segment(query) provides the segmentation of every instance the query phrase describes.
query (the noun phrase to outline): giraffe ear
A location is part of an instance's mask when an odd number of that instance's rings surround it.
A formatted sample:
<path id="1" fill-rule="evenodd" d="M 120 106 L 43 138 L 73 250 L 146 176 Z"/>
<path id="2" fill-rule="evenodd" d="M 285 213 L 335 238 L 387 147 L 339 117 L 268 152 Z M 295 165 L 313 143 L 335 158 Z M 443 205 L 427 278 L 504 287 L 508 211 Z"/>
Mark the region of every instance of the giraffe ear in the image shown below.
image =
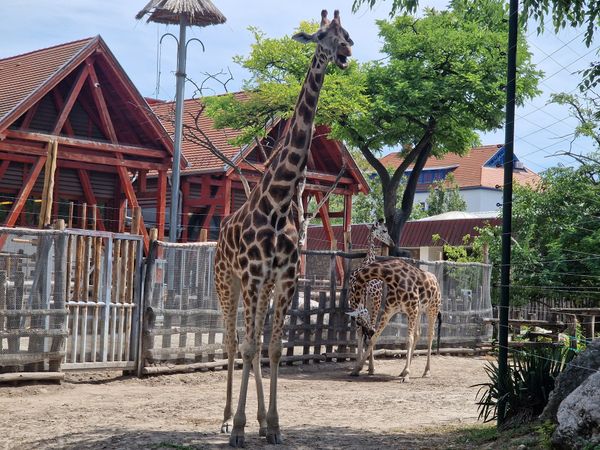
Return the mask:
<path id="1" fill-rule="evenodd" d="M 317 33 L 312 34 L 312 35 L 305 32 L 298 32 L 292 36 L 292 39 L 298 42 L 303 43 L 316 42 L 317 38 L 317 36 L 316 38 Z"/>
<path id="2" fill-rule="evenodd" d="M 355 317 L 354 318 L 358 317 L 359 311 L 357 310 L 353 310 L 355 311 L 347 312 L 345 313 L 351 317 Z"/>

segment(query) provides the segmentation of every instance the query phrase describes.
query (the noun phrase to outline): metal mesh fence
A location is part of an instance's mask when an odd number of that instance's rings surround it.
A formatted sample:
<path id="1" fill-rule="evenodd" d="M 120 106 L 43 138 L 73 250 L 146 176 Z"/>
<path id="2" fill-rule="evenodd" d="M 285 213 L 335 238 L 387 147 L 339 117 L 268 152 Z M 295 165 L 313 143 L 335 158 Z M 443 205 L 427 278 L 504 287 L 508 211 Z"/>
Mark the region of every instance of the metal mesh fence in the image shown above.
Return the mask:
<path id="1" fill-rule="evenodd" d="M 491 271 L 491 265 L 476 263 L 458 263 L 446 261 L 413 261 L 422 269 L 433 273 L 437 278 L 442 294 L 442 315 L 441 346 L 454 347 L 462 345 L 473 347 L 490 340 L 492 336 L 492 327 L 484 323 L 483 319 L 492 317 L 492 308 L 490 291 Z M 397 314 L 391 321 L 379 340 L 380 345 L 397 346 L 404 343 L 406 339 L 407 321 L 403 314 Z M 427 327 L 427 321 L 425 315 L 421 319 L 421 336 L 418 345 L 422 346 L 426 345 Z"/>
<path id="2" fill-rule="evenodd" d="M 64 354 L 64 341 L 67 334 L 65 300 L 65 279 L 66 233 L 53 230 L 37 230 L 0 228 L 0 373 L 12 372 L 57 370 Z"/>
<path id="3" fill-rule="evenodd" d="M 154 241 L 150 251 L 145 282 L 145 307 L 143 355 L 146 365 L 160 363 L 181 364 L 212 361 L 223 358 L 223 323 L 214 286 L 214 256 L 216 247 L 216 243 L 172 244 Z"/>

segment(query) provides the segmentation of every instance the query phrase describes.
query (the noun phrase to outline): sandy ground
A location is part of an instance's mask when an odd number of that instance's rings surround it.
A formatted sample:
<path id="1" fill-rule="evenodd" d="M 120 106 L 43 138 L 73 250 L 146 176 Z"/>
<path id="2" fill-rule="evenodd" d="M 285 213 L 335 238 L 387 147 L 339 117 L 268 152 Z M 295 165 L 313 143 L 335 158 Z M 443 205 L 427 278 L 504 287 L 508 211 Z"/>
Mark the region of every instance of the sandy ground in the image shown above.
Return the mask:
<path id="1" fill-rule="evenodd" d="M 271 447 L 258 434 L 255 388 L 252 379 L 248 397 L 246 439 L 246 448 L 317 449 L 404 449 L 448 448 L 449 442 L 444 431 L 476 422 L 475 389 L 469 386 L 485 380 L 484 359 L 443 356 L 434 356 L 432 363 L 432 378 L 420 378 L 425 362 L 424 356 L 414 359 L 410 383 L 401 383 L 397 377 L 405 361 L 396 359 L 377 360 L 375 376 L 349 377 L 349 363 L 327 363 L 282 367 L 280 371 L 279 412 L 285 445 Z M 70 373 L 62 384 L 43 384 L 0 387 L 0 449 L 200 449 L 227 448 L 228 436 L 219 433 L 225 399 L 226 371 L 215 371 L 150 377 L 142 380 L 113 373 Z M 239 389 L 240 372 L 235 372 L 234 401 Z M 268 368 L 264 371 L 265 389 L 268 394 Z"/>

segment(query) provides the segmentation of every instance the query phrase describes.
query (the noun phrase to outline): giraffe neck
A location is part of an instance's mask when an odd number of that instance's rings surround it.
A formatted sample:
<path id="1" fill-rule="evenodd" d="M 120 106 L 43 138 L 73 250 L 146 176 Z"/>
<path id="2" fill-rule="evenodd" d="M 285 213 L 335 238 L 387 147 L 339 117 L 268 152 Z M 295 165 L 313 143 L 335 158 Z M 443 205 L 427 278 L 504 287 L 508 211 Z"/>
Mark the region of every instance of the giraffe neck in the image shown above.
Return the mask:
<path id="1" fill-rule="evenodd" d="M 368 243 L 368 249 L 367 254 L 364 261 L 363 260 L 363 264 L 369 264 L 375 261 L 376 259 L 376 250 L 375 239 L 372 233 L 369 234 Z"/>
<path id="2" fill-rule="evenodd" d="M 257 199 L 260 208 L 269 210 L 264 212 L 268 214 L 279 211 L 284 215 L 288 213 L 290 202 L 295 198 L 298 182 L 302 178 L 307 161 L 308 153 L 312 139 L 312 130 L 320 91 L 322 87 L 328 60 L 326 54 L 317 48 L 299 95 L 286 137 L 282 148 L 273 160 L 263 176 Z"/>

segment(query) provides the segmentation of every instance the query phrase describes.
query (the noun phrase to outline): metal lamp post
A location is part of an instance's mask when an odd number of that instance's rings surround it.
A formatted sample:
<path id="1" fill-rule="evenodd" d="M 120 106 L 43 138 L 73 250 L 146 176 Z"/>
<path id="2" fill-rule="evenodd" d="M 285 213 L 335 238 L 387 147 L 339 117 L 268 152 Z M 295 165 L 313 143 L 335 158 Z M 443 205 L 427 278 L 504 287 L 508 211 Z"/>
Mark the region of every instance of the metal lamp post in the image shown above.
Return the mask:
<path id="1" fill-rule="evenodd" d="M 169 242 L 176 242 L 177 238 L 179 203 L 180 175 L 181 146 L 183 134 L 184 97 L 186 73 L 186 51 L 187 47 L 186 34 L 186 28 L 193 25 L 198 26 L 204 26 L 224 23 L 227 19 L 210 0 L 152 0 L 135 16 L 138 20 L 149 14 L 147 21 L 168 24 L 179 24 L 179 33 L 177 57 L 175 115 L 174 140 L 174 148 L 171 179 L 171 200 L 169 226 Z"/>

